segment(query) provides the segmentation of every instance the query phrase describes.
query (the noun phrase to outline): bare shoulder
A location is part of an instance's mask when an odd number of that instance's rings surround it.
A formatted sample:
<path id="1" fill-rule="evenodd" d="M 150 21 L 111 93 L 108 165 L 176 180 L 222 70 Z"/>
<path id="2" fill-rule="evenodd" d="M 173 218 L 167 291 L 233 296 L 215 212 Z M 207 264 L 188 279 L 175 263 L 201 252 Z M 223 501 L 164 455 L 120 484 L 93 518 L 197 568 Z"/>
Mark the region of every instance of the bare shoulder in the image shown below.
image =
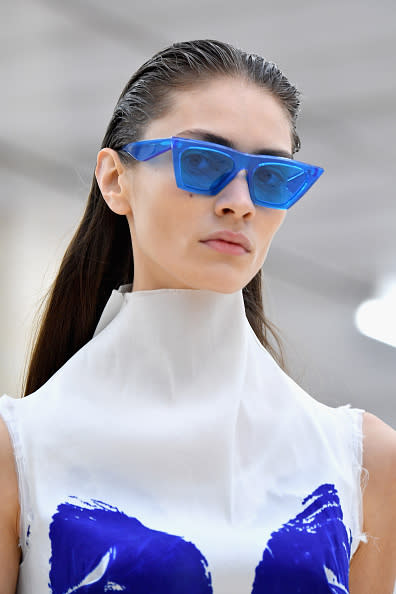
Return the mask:
<path id="1" fill-rule="evenodd" d="M 0 415 L 0 495 L 1 499 L 0 514 L 0 574 L 1 592 L 14 592 L 18 573 L 18 568 L 21 557 L 21 551 L 18 545 L 19 539 L 19 499 L 17 474 L 15 464 L 13 448 L 7 427 L 2 417 Z"/>
<path id="2" fill-rule="evenodd" d="M 364 466 L 370 471 L 369 467 L 370 465 L 375 479 L 378 473 L 382 469 L 386 469 L 395 471 L 396 455 L 396 431 L 389 425 L 373 414 L 366 411 L 363 416 L 363 433 L 364 437 L 363 450 L 363 458 Z"/>
<path id="3" fill-rule="evenodd" d="M 350 594 L 393 594 L 396 576 L 396 431 L 378 417 L 366 411 L 363 417 L 363 466 L 368 472 L 368 482 L 363 494 L 363 531 L 367 534 L 368 543 L 361 542 L 350 564 Z"/>
<path id="4" fill-rule="evenodd" d="M 2 523 L 5 521 L 4 512 L 8 515 L 7 520 L 14 529 L 18 538 L 19 536 L 18 532 L 19 514 L 19 502 L 18 481 L 15 463 L 14 453 L 8 429 L 2 417 L 0 415 L 0 487 L 2 506 L 1 504 Z"/>

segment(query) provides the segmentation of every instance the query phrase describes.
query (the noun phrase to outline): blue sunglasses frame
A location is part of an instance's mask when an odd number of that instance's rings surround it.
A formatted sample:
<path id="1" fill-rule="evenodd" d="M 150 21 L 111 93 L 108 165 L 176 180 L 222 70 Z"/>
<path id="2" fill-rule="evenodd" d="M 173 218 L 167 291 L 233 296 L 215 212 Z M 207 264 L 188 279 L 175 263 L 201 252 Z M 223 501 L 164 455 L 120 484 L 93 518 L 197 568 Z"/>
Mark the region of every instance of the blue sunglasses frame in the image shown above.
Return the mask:
<path id="1" fill-rule="evenodd" d="M 247 181 L 251 199 L 255 205 L 284 210 L 288 209 L 300 199 L 324 172 L 323 168 L 283 157 L 243 153 L 229 147 L 207 141 L 177 137 L 138 141 L 124 145 L 121 150 L 127 153 L 138 161 L 147 161 L 172 149 L 174 171 L 176 183 L 179 188 L 191 192 L 212 196 L 217 194 L 242 170 L 247 170 Z M 215 169 L 216 161 L 225 157 L 232 159 L 232 169 L 216 178 L 212 179 L 210 184 L 204 187 L 205 175 L 201 174 L 199 186 L 187 182 L 188 174 L 182 160 L 183 154 L 186 150 L 196 148 L 216 156 L 212 163 Z M 261 173 L 260 168 L 265 166 L 268 170 L 271 165 L 270 175 L 275 176 L 276 184 L 272 183 L 273 195 L 277 191 L 287 195 L 282 199 L 271 200 L 269 196 L 271 185 L 266 179 L 266 199 L 257 195 L 260 179 L 256 184 L 255 177 L 256 173 Z"/>

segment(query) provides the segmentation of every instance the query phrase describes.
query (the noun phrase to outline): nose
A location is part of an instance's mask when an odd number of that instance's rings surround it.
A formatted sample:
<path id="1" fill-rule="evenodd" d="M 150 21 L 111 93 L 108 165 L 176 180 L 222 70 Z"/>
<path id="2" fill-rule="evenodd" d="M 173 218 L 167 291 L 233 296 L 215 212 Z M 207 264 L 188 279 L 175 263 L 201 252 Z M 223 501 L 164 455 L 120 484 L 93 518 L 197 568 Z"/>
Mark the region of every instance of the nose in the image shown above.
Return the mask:
<path id="1" fill-rule="evenodd" d="M 256 208 L 251 198 L 247 181 L 247 170 L 241 170 L 215 197 L 215 208 L 216 214 L 220 215 L 226 212 L 231 211 L 239 217 L 254 216 Z"/>

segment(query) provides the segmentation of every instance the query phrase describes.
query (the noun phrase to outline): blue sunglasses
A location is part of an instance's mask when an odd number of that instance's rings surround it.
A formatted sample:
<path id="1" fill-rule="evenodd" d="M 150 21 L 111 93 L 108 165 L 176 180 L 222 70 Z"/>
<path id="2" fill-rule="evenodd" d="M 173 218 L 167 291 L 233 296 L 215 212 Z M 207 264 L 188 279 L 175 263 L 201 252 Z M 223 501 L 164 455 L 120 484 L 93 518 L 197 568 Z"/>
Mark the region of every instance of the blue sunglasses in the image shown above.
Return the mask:
<path id="1" fill-rule="evenodd" d="M 172 149 L 173 161 L 176 183 L 179 188 L 190 192 L 212 196 L 218 194 L 237 174 L 241 170 L 246 170 L 248 187 L 252 201 L 255 205 L 281 209 L 288 209 L 303 196 L 324 171 L 322 168 L 283 157 L 243 153 L 225 146 L 200 140 L 173 137 L 169 138 L 139 141 L 125 145 L 121 149 L 139 161 L 146 161 Z"/>

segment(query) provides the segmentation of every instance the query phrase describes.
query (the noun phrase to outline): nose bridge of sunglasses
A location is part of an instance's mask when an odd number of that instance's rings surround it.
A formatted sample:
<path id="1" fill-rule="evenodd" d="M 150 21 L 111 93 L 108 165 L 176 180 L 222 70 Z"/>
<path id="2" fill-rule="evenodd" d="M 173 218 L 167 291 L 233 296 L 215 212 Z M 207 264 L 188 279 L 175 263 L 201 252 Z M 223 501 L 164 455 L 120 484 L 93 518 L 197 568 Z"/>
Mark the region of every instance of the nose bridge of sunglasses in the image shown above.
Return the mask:
<path id="1" fill-rule="evenodd" d="M 242 182 L 242 186 L 239 186 L 239 189 L 243 188 L 249 195 L 252 201 L 252 196 L 250 190 L 250 186 L 248 178 L 248 170 L 242 166 L 240 170 L 237 166 L 235 171 L 234 169 L 234 174 L 224 183 L 223 188 L 232 183 L 238 180 Z"/>
<path id="2" fill-rule="evenodd" d="M 257 165 L 255 157 L 251 155 L 243 153 L 240 153 L 234 161 L 237 170 L 239 175 L 244 175 L 248 179 L 252 171 L 255 167 Z"/>
<path id="3" fill-rule="evenodd" d="M 247 177 L 248 173 L 248 169 L 244 167 L 241 166 L 236 168 L 236 172 L 235 177 Z"/>
<path id="4" fill-rule="evenodd" d="M 244 177 L 251 202 L 255 203 L 254 198 L 252 191 L 252 175 L 255 168 L 257 164 L 257 159 L 248 154 L 240 153 L 236 159 L 234 159 L 234 164 L 237 171 L 236 175 L 233 177 Z"/>
<path id="5" fill-rule="evenodd" d="M 241 177 L 243 175 L 247 178 L 251 164 L 251 160 L 250 155 L 243 153 L 239 153 L 235 152 L 233 156 L 234 167 L 237 172 L 236 175 Z"/>

